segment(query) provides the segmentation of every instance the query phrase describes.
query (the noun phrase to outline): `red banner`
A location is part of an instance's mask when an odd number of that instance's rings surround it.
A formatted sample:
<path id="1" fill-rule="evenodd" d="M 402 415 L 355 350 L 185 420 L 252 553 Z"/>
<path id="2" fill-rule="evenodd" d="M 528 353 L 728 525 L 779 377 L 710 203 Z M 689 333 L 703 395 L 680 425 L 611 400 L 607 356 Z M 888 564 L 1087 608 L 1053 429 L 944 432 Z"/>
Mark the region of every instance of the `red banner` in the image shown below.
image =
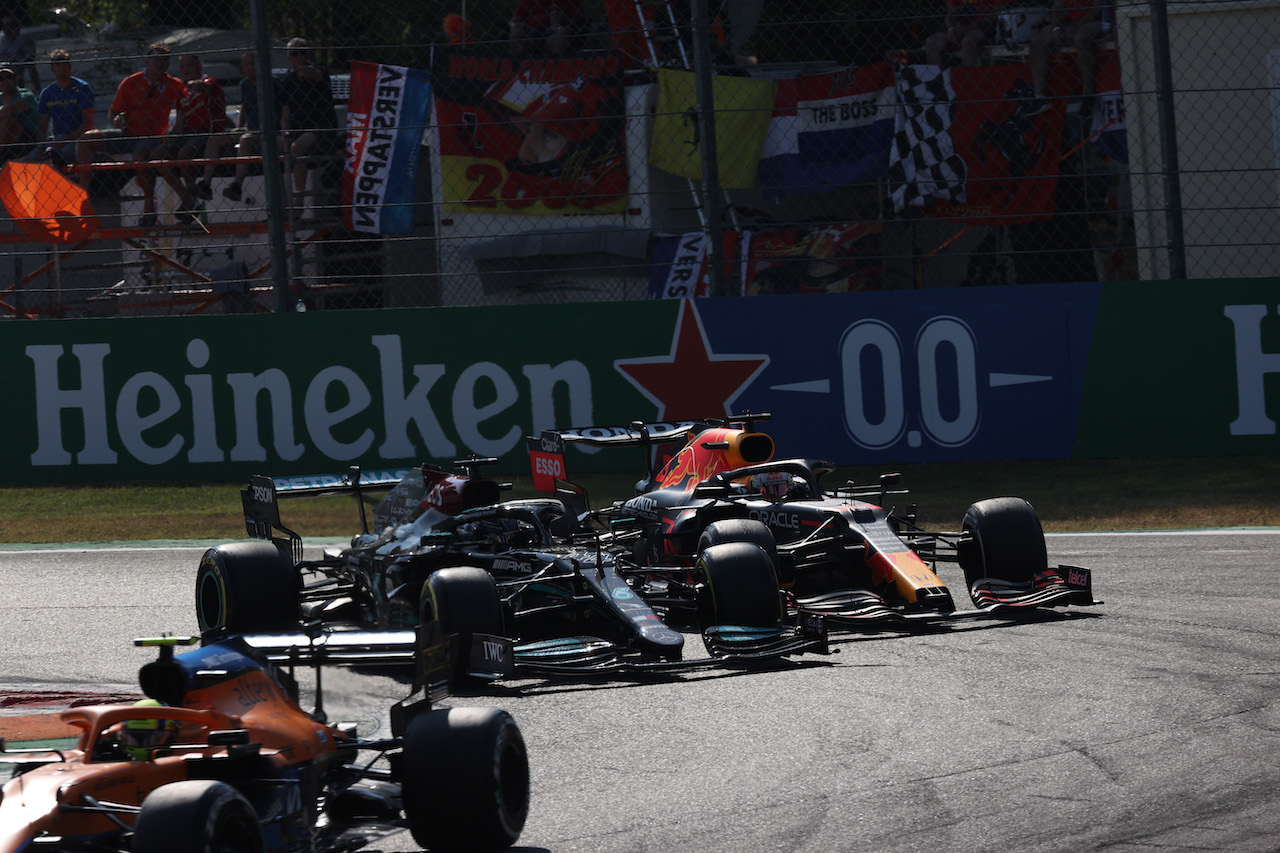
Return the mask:
<path id="1" fill-rule="evenodd" d="M 876 222 L 833 223 L 825 227 L 777 229 L 749 232 L 748 263 L 745 272 L 744 295 L 846 292 L 878 289 L 882 286 L 884 249 L 882 223 Z"/>
<path id="2" fill-rule="evenodd" d="M 956 101 L 950 132 L 955 152 L 965 163 L 965 203 L 935 202 L 927 211 L 942 218 L 985 224 L 1009 224 L 1051 217 L 1054 211 L 1065 111 L 1062 98 L 1038 102 L 1033 98 L 1028 67 L 1022 64 L 993 66 L 959 66 L 950 70 Z"/>
<path id="3" fill-rule="evenodd" d="M 624 130 L 625 124 L 619 57 L 615 54 L 582 58 L 514 60 L 510 58 L 446 52 L 433 68 L 433 92 L 440 143 L 441 184 L 444 204 L 450 209 L 529 214 L 559 214 L 569 212 L 615 213 L 625 209 L 627 185 Z"/>

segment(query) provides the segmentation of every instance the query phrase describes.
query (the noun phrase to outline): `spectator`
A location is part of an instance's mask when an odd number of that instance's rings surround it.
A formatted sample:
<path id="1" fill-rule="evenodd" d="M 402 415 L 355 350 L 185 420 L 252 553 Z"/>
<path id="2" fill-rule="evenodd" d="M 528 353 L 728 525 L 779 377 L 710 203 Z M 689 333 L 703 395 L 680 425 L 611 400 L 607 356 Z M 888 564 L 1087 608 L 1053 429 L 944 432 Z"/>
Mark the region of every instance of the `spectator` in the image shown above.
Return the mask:
<path id="1" fill-rule="evenodd" d="M 95 94 L 87 82 L 72 75 L 72 64 L 67 51 L 56 48 L 50 55 L 50 69 L 54 79 L 39 95 L 37 140 L 46 140 L 50 143 L 41 153 L 60 166 L 75 160 L 75 143 L 85 133 L 94 127 Z"/>
<path id="2" fill-rule="evenodd" d="M 444 17 L 442 24 L 448 43 L 452 45 L 467 44 L 474 44 L 475 40 L 470 23 L 459 14 L 451 13 Z"/>
<path id="3" fill-rule="evenodd" d="M 3 148 L 0 160 L 15 159 L 29 154 L 35 143 L 38 124 L 36 97 L 30 90 L 18 86 L 18 73 L 12 67 L 0 67 L 0 144 Z"/>
<path id="4" fill-rule="evenodd" d="M 544 52 L 552 54 L 564 54 L 577 49 L 577 40 L 585 30 L 588 22 L 581 0 L 517 0 L 516 8 L 509 22 L 509 43 L 511 52 L 516 55 L 534 52 Z"/>
<path id="5" fill-rule="evenodd" d="M 111 128 L 86 131 L 77 147 L 77 161 L 85 167 L 103 152 L 116 156 L 130 156 L 138 165 L 136 182 L 143 191 L 144 211 L 139 223 L 141 227 L 155 226 L 157 219 L 155 200 L 155 170 L 144 165 L 164 148 L 164 136 L 169 126 L 169 115 L 186 94 L 185 83 L 167 73 L 171 59 L 169 47 L 162 44 L 152 44 L 148 49 L 145 68 L 126 77 L 119 85 L 107 113 Z M 166 166 L 157 170 L 175 192 L 181 196 L 183 189 Z M 87 190 L 92 176 L 91 170 L 85 168 L 80 171 L 80 182 Z"/>
<path id="6" fill-rule="evenodd" d="M 217 79 L 203 74 L 202 64 L 198 56 L 186 53 L 179 60 L 180 74 L 186 85 L 186 93 L 179 102 L 177 113 L 162 155 L 166 157 L 175 147 L 178 160 L 189 160 L 210 149 L 226 130 L 226 95 Z M 197 186 L 195 180 L 195 166 L 181 165 L 180 170 L 183 186 L 182 210 L 189 210 L 196 196 L 207 199 L 213 197 L 207 180 L 203 186 Z M 215 146 L 213 157 L 218 153 Z"/>
<path id="7" fill-rule="evenodd" d="M 1013 0 L 947 0 L 946 13 L 946 30 L 932 35 L 925 42 L 926 61 L 930 64 L 941 66 L 947 53 L 959 50 L 962 65 L 979 65 L 982 61 L 982 49 L 989 43 L 995 40 L 998 15 L 1002 7 L 1010 4 Z"/>
<path id="8" fill-rule="evenodd" d="M 36 62 L 36 46 L 33 38 L 21 32 L 21 23 L 15 15 L 7 14 L 0 21 L 0 66 L 6 66 L 14 69 L 18 76 L 20 86 L 23 73 L 29 74 L 32 92 L 40 91 L 40 82 Z"/>
<path id="9" fill-rule="evenodd" d="M 762 13 L 764 0 L 723 0 L 722 13 L 728 25 L 727 51 L 733 62 L 739 65 L 754 65 L 757 61 L 756 57 L 745 53 L 746 43 L 754 33 Z"/>
<path id="10" fill-rule="evenodd" d="M 244 158 L 252 156 L 259 148 L 259 132 L 261 128 L 256 73 L 256 58 L 254 52 L 245 52 L 241 59 L 241 69 L 244 76 L 239 83 L 240 105 L 236 128 L 240 132 L 238 138 L 237 157 Z M 242 196 L 242 184 L 248 172 L 249 163 L 242 161 L 236 163 L 234 179 L 222 192 L 225 197 L 238 202 Z M 212 147 L 217 142 L 217 152 L 206 150 L 206 156 L 212 159 L 220 154 L 222 148 L 237 143 L 237 135 L 227 134 L 209 142 Z M 210 185 L 213 166 L 207 165 L 205 171 L 204 184 Z"/>
<path id="11" fill-rule="evenodd" d="M 1111 31 L 1113 17 L 1103 14 L 1114 0 L 1054 0 L 1045 25 L 1032 36 L 1028 56 L 1034 91 L 1033 113 L 1044 112 L 1049 106 L 1047 92 L 1050 56 L 1056 50 L 1069 46 L 1076 47 L 1076 60 L 1083 97 L 1080 106 L 1081 116 L 1091 116 L 1095 105 L 1099 42 Z"/>
<path id="12" fill-rule="evenodd" d="M 335 154 L 338 149 L 337 117 L 328 72 L 311 61 L 311 44 L 303 38 L 294 38 L 287 45 L 287 56 L 292 68 L 280 83 L 278 100 L 281 110 L 281 125 L 285 132 L 282 148 L 286 146 L 293 160 L 294 191 L 300 193 L 305 189 L 308 164 L 304 157 Z"/>

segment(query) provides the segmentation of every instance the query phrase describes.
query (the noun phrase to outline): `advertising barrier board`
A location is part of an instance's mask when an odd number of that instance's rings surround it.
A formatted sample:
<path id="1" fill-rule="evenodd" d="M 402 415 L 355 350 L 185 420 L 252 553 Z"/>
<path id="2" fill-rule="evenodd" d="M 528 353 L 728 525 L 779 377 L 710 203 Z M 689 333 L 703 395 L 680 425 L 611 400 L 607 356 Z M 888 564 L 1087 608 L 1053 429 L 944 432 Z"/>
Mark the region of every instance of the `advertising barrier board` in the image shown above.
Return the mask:
<path id="1" fill-rule="evenodd" d="M 451 461 L 472 453 L 499 457 L 505 473 L 528 472 L 525 439 L 551 427 L 592 426 L 769 411 L 779 457 L 801 455 L 847 465 L 1093 456 L 1254 454 L 1276 452 L 1280 411 L 1280 326 L 1273 279 L 1111 285 L 1081 284 L 463 309 L 426 309 L 8 323 L 0 340 L 8 414 L 3 421 L 4 482 L 237 481 L 257 473 L 283 477 L 343 470 L 351 463 L 374 469 Z M 574 449 L 573 470 L 618 470 L 629 463 Z"/>

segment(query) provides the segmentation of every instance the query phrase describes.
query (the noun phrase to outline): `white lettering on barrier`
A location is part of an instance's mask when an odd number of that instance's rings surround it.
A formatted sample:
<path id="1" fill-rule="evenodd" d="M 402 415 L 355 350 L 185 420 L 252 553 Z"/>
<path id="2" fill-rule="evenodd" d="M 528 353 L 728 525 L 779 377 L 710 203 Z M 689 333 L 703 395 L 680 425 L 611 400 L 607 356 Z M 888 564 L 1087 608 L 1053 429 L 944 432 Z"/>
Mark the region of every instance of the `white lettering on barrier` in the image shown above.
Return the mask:
<path id="1" fill-rule="evenodd" d="M 162 375 L 151 371 L 144 371 L 131 377 L 125 382 L 118 395 L 115 410 L 116 425 L 122 445 L 135 459 L 149 465 L 158 465 L 170 461 L 181 451 L 184 442 L 182 436 L 172 435 L 163 445 L 157 446 L 148 443 L 144 435 L 148 430 L 158 427 L 180 411 L 182 405 L 177 391 Z M 156 404 L 153 410 L 146 413 L 142 412 L 144 392 L 147 397 L 155 396 Z"/>
<path id="2" fill-rule="evenodd" d="M 378 450 L 382 457 L 390 459 L 412 457 L 417 445 L 408 437 L 408 426 L 411 421 L 416 427 L 429 456 L 443 458 L 457 456 L 456 445 L 447 439 L 427 397 L 432 388 L 446 373 L 443 365 L 413 365 L 412 372 L 418 383 L 406 395 L 400 339 L 399 335 L 376 335 L 371 338 L 374 347 L 379 350 L 382 386 L 384 441 Z"/>
<path id="3" fill-rule="evenodd" d="M 118 456 L 109 446 L 107 431 L 107 415 L 104 362 L 111 349 L 109 344 L 73 344 L 70 349 L 79 366 L 80 388 L 62 388 L 58 376 L 58 361 L 66 348 L 62 345 L 29 345 L 24 352 L 34 363 L 34 384 L 36 391 L 36 415 L 37 447 L 31 458 L 31 464 L 38 466 L 78 464 L 82 465 L 115 464 Z M 84 447 L 74 457 L 64 446 L 61 421 L 63 410 L 80 410 L 84 426 Z"/>
<path id="4" fill-rule="evenodd" d="M 108 371 L 109 344 L 29 345 L 24 352 L 34 365 L 36 450 L 30 456 L 32 466 L 113 465 L 120 460 L 112 443 L 109 419 L 127 456 L 146 465 L 159 465 L 176 459 L 186 446 L 188 462 L 257 462 L 298 460 L 309 446 L 330 459 L 345 462 L 374 450 L 384 458 L 453 457 L 459 452 L 446 435 L 427 395 L 448 374 L 443 364 L 404 364 L 399 335 L 372 335 L 369 340 L 378 353 L 378 370 L 373 387 L 352 369 L 341 365 L 322 366 L 311 376 L 295 376 L 275 366 L 256 373 L 218 373 L 210 369 L 210 346 L 198 337 L 186 343 L 187 364 L 201 372 L 175 378 L 150 370 L 114 377 Z M 573 422 L 593 421 L 592 387 L 587 366 L 577 361 L 521 366 L 528 387 L 524 396 L 509 372 L 495 362 L 478 362 L 463 369 L 451 390 L 449 418 L 469 452 L 498 456 L 512 449 L 526 432 L 525 418 L 511 417 L 520 402 L 527 401 L 536 431 L 554 427 L 556 399 L 567 399 Z M 83 447 L 75 454 L 68 450 L 62 422 L 69 411 L 79 415 L 83 424 Z M 218 408 L 216 389 L 223 385 L 230 390 L 230 411 Z M 494 430 L 481 427 L 508 416 L 496 439 L 488 437 Z M 300 408 L 307 444 L 300 442 L 294 412 Z M 363 417 L 364 428 L 345 436 L 341 428 Z M 381 422 L 368 414 L 381 396 Z M 58 363 L 70 351 L 76 371 Z M 217 443 L 219 433 L 232 443 L 229 452 Z M 406 391 L 405 369 L 415 378 Z M 269 424 L 259 423 L 262 412 L 269 413 Z M 303 388 L 300 407 L 294 388 Z M 162 353 L 156 363 L 167 363 Z"/>
<path id="5" fill-rule="evenodd" d="M 490 439 L 482 433 L 480 427 L 483 422 L 510 408 L 519 398 L 519 393 L 509 374 L 498 365 L 491 362 L 481 362 L 467 367 L 459 377 L 452 396 L 453 423 L 465 445 L 473 451 L 485 456 L 500 456 L 517 446 L 524 431 L 514 424 L 500 438 Z M 486 387 L 486 396 L 493 396 L 493 401 L 483 405 L 476 405 L 478 387 Z"/>
<path id="6" fill-rule="evenodd" d="M 914 356 L 920 420 L 926 434 L 938 445 L 952 447 L 965 445 L 976 435 L 980 420 L 976 336 L 961 319 L 946 315 L 930 318 L 920 329 L 913 349 L 905 352 L 897 330 L 882 320 L 864 319 L 847 328 L 840 345 L 841 364 L 844 386 L 844 419 L 846 431 L 854 442 L 865 448 L 879 450 L 891 447 L 905 435 L 912 447 L 922 440 L 918 432 L 907 432 L 908 373 L 904 368 L 904 355 Z M 955 388 L 957 409 L 952 416 L 944 412 L 942 388 Z M 879 366 L 879 382 L 864 382 L 867 367 Z M 939 368 L 945 364 L 950 373 L 939 376 Z"/>
<path id="7" fill-rule="evenodd" d="M 372 430 L 366 429 L 353 441 L 344 443 L 334 437 L 333 428 L 355 416 L 367 408 L 372 400 L 369 390 L 351 368 L 334 366 L 320 371 L 309 385 L 305 396 L 304 415 L 312 441 L 323 454 L 332 459 L 357 459 L 367 452 L 374 440 Z M 328 389 L 336 384 L 346 391 L 347 403 L 331 411 L 327 406 Z"/>
<path id="8" fill-rule="evenodd" d="M 1277 432 L 1276 422 L 1266 414 L 1265 375 L 1280 373 L 1280 353 L 1262 352 L 1261 325 L 1268 312 L 1267 305 L 1230 305 L 1224 307 L 1224 314 L 1233 323 L 1235 341 L 1236 375 L 1238 398 L 1238 416 L 1229 426 L 1231 435 L 1271 435 Z"/>

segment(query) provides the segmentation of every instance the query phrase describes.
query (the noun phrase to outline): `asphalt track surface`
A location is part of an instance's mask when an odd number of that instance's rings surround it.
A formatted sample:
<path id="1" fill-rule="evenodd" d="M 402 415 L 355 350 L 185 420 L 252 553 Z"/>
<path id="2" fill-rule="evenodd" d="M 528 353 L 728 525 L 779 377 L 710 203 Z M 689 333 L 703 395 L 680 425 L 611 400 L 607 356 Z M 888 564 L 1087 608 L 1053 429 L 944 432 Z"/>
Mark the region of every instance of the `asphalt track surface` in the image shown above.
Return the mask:
<path id="1" fill-rule="evenodd" d="M 537 679 L 506 683 L 449 702 L 505 707 L 518 719 L 530 749 L 534 806 L 518 849 L 556 851 L 1114 851 L 1280 851 L 1280 531 L 1187 534 L 1051 536 L 1050 560 L 1091 567 L 1101 607 L 1033 623 L 967 623 L 929 634 L 860 635 L 838 644 L 839 654 L 757 671 L 710 670 L 663 680 L 594 682 Z M 131 646 L 134 635 L 193 631 L 192 585 L 198 550 L 76 550 L 0 551 L 0 690 L 132 690 L 136 668 L 152 654 Z M 405 689 L 393 676 L 329 670 L 325 696 L 331 719 L 359 719 L 362 734 L 386 733 L 385 710 Z M 367 850 L 417 850 L 403 833 Z M 944 566 L 943 578 L 958 592 L 962 581 Z"/>

